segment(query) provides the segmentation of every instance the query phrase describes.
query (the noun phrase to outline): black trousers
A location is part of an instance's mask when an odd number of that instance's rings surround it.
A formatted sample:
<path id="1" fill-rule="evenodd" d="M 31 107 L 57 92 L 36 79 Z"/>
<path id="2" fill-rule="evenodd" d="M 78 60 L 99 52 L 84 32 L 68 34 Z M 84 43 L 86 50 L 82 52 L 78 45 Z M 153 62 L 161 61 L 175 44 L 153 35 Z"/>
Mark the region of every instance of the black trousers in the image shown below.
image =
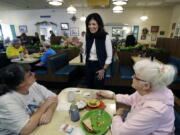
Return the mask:
<path id="1" fill-rule="evenodd" d="M 96 72 L 101 69 L 103 68 L 99 65 L 98 61 L 87 61 L 86 64 L 86 83 L 88 88 L 95 89 L 103 89 L 104 87 L 104 83 L 105 79 L 103 78 L 102 80 L 98 80 L 97 76 L 99 75 L 96 73 Z M 105 75 L 104 76 L 105 78 Z"/>

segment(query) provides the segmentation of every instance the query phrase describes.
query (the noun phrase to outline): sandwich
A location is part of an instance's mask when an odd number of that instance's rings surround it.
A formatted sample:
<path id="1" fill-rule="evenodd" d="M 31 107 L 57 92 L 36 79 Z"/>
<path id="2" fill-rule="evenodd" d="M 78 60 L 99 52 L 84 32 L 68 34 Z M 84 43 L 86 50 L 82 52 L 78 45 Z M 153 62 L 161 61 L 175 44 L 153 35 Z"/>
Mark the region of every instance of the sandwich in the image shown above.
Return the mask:
<path id="1" fill-rule="evenodd" d="M 92 123 L 91 122 L 91 118 L 90 117 L 86 119 L 82 121 L 82 122 L 84 126 L 88 131 L 89 132 L 95 134 L 99 132 L 99 131 L 94 130 L 93 127 Z"/>

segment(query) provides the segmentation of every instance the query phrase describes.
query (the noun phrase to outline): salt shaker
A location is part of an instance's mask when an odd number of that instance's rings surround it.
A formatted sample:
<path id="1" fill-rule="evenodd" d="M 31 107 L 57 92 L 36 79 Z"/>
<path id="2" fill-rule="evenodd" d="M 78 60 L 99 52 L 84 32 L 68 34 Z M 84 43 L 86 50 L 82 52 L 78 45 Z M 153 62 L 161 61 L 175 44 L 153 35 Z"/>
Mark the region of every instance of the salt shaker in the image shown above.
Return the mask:
<path id="1" fill-rule="evenodd" d="M 71 104 L 69 112 L 70 114 L 71 121 L 75 122 L 79 120 L 80 118 L 79 110 L 77 105 L 73 104 Z"/>
<path id="2" fill-rule="evenodd" d="M 19 53 L 19 57 L 21 61 L 22 61 L 24 57 L 23 54 L 24 56 L 23 52 L 20 51 Z"/>

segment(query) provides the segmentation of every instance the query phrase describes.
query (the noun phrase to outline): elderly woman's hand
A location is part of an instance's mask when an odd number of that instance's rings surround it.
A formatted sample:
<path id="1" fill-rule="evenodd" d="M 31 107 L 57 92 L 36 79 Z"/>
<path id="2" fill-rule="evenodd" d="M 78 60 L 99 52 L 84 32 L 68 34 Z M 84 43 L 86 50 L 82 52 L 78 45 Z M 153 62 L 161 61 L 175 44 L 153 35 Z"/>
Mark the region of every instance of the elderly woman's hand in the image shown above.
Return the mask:
<path id="1" fill-rule="evenodd" d="M 110 94 L 106 92 L 102 91 L 100 91 L 95 94 L 99 97 L 110 99 L 113 99 L 115 95 L 114 94 Z"/>

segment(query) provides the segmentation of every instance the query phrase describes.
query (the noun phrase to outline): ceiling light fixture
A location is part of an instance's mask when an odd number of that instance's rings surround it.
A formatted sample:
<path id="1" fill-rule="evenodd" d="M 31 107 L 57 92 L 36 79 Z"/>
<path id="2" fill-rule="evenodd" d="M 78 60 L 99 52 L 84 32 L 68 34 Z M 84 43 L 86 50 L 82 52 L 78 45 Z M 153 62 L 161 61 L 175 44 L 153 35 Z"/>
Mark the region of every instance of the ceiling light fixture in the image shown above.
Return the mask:
<path id="1" fill-rule="evenodd" d="M 76 8 L 71 5 L 67 8 L 67 13 L 70 14 L 76 14 L 77 10 Z"/>
<path id="2" fill-rule="evenodd" d="M 84 22 L 85 22 L 86 18 L 83 14 L 80 18 L 81 21 Z"/>
<path id="3" fill-rule="evenodd" d="M 115 5 L 126 5 L 127 3 L 127 1 L 123 0 L 114 0 L 111 2 Z"/>
<path id="4" fill-rule="evenodd" d="M 116 6 L 112 9 L 113 11 L 113 13 L 122 13 L 123 11 L 123 7 L 121 6 Z"/>
<path id="5" fill-rule="evenodd" d="M 146 21 L 148 18 L 148 16 L 142 16 L 139 18 L 143 21 Z"/>
<path id="6" fill-rule="evenodd" d="M 57 6 L 61 6 L 63 4 L 63 0 L 47 0 L 50 5 Z"/>

